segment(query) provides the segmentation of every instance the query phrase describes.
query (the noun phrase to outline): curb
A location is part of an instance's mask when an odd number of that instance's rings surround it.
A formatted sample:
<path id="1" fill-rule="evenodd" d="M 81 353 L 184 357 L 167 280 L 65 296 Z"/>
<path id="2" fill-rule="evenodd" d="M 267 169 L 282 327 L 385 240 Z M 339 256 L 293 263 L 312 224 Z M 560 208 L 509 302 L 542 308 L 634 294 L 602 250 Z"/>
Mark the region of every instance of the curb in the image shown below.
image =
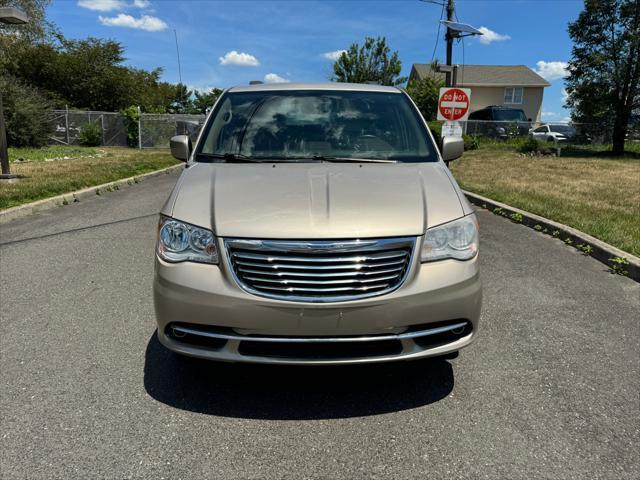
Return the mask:
<path id="1" fill-rule="evenodd" d="M 99 191 L 108 191 L 119 190 L 119 186 L 132 185 L 146 179 L 170 173 L 184 167 L 183 163 L 172 166 L 143 174 L 118 180 L 111 182 L 48 198 L 0 211 L 0 224 L 24 217 L 40 211 L 46 210 L 76 202 L 82 199 L 99 194 Z"/>
<path id="2" fill-rule="evenodd" d="M 619 273 L 640 283 L 640 258 L 634 256 L 585 233 L 571 227 L 490 199 L 467 191 L 462 190 L 471 203 L 491 211 L 495 214 L 500 215 L 540 232 L 559 239 L 608 266 L 612 273 Z M 614 258 L 628 262 L 617 263 L 610 260 Z"/>

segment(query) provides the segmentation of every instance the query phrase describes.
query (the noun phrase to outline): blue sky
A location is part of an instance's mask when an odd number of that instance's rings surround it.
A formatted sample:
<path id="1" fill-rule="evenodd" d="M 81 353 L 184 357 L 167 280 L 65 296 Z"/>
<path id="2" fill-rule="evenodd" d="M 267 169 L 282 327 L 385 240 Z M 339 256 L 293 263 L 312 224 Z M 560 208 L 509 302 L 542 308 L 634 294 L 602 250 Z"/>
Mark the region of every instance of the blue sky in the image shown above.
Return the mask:
<path id="1" fill-rule="evenodd" d="M 386 36 L 391 49 L 398 51 L 403 64 L 403 74 L 408 75 L 412 64 L 429 62 L 433 54 L 441 10 L 440 6 L 415 0 L 335 0 L 235 1 L 101 0 L 55 0 L 48 11 L 48 16 L 70 39 L 94 36 L 117 40 L 126 47 L 127 64 L 147 69 L 163 66 L 165 81 L 177 82 L 179 78 L 173 29 L 177 32 L 180 47 L 183 83 L 198 89 L 244 84 L 253 79 L 272 81 L 326 81 L 331 73 L 330 53 L 345 49 L 352 43 L 362 41 L 365 36 Z M 582 7 L 581 0 L 456 0 L 456 9 L 459 20 L 485 30 L 485 37 L 470 38 L 454 46 L 454 62 L 466 64 L 524 64 L 542 73 L 553 84 L 544 91 L 543 120 L 560 120 L 569 114 L 563 107 L 563 66 L 570 56 L 571 43 L 567 33 L 567 23 L 576 18 Z M 444 60 L 444 40 L 439 38 L 435 57 Z"/>

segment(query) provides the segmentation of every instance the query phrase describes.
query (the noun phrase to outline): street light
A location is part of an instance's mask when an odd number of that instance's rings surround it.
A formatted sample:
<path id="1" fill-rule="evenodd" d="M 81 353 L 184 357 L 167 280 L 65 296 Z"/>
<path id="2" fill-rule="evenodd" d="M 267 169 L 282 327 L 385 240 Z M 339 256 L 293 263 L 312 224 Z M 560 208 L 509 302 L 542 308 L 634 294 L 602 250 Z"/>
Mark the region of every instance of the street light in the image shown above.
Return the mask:
<path id="1" fill-rule="evenodd" d="M 16 178 L 18 175 L 12 175 L 10 171 L 5 123 L 3 111 L 2 92 L 0 92 L 0 164 L 1 168 L 0 179 L 7 179 Z M 18 9 L 13 7 L 2 7 L 0 10 L 0 23 L 12 25 L 18 25 L 28 23 L 28 17 L 25 13 Z"/>

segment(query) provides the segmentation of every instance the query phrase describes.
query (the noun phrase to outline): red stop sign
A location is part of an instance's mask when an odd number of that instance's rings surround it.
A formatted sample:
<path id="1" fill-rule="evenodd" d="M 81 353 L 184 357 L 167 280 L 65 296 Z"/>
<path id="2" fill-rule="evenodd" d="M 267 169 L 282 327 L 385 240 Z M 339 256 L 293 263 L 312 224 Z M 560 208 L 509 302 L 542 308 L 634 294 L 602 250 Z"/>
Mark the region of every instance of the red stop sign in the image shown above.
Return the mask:
<path id="1" fill-rule="evenodd" d="M 464 91 L 458 88 L 452 88 L 444 90 L 441 94 L 438 107 L 440 113 L 444 119 L 453 121 L 461 119 L 467 114 L 469 107 L 469 97 Z"/>

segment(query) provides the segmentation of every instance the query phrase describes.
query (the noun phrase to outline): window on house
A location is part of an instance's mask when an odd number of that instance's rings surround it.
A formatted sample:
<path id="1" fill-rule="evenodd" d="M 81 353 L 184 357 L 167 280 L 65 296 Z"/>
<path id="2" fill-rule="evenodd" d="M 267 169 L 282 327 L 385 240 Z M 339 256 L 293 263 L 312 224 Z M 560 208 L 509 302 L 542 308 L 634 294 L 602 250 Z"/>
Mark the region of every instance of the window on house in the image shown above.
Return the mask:
<path id="1" fill-rule="evenodd" d="M 504 104 L 523 104 L 523 87 L 506 87 L 504 93 Z"/>

